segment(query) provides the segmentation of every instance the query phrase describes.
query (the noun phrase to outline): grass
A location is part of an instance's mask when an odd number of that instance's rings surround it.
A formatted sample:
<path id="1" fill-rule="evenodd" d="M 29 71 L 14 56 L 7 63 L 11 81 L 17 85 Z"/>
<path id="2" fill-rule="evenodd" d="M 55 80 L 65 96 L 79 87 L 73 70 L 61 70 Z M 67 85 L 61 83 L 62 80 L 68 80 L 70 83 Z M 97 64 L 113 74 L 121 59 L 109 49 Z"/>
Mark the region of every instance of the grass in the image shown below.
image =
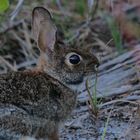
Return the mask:
<path id="1" fill-rule="evenodd" d="M 107 128 L 109 123 L 110 117 L 112 111 L 110 111 L 109 116 L 108 114 L 107 120 L 105 124 L 105 125 L 102 135 L 101 140 L 105 140 L 106 132 L 107 132 Z"/>
<path id="2" fill-rule="evenodd" d="M 88 92 L 89 99 L 89 103 L 91 104 L 87 104 L 91 106 L 89 108 L 90 110 L 93 114 L 95 117 L 96 119 L 98 117 L 99 111 L 99 104 L 101 103 L 101 99 L 100 102 L 97 97 L 97 81 L 98 79 L 97 74 L 96 72 L 95 83 L 92 93 L 89 89 L 89 84 L 87 79 L 86 83 L 86 87 Z M 105 136 L 106 136 L 107 129 L 109 122 L 111 114 L 112 111 L 111 110 L 107 118 L 103 132 L 101 138 L 101 140 L 105 140 Z"/>
<path id="3" fill-rule="evenodd" d="M 76 12 L 80 14 L 81 16 L 85 16 L 84 15 L 86 8 L 85 4 L 86 4 L 84 0 L 76 0 L 75 3 L 75 8 Z"/>
<path id="4" fill-rule="evenodd" d="M 9 1 L 7 0 L 0 0 L 0 14 L 4 13 L 4 11 L 8 9 L 9 5 Z"/>
<path id="5" fill-rule="evenodd" d="M 115 19 L 112 18 L 114 17 L 106 16 L 107 18 L 106 17 L 108 25 L 110 29 L 113 40 L 114 40 L 115 46 L 117 50 L 120 54 L 123 52 L 122 41 L 121 33 L 120 32 L 117 24 L 115 20 Z"/>
<path id="6" fill-rule="evenodd" d="M 86 86 L 89 98 L 90 108 L 91 111 L 95 117 L 96 119 L 98 116 L 99 110 L 99 106 L 98 106 L 100 103 L 100 101 L 98 101 L 97 94 L 97 74 L 96 72 L 95 83 L 92 93 L 89 89 L 89 84 L 87 79 L 86 84 Z"/>

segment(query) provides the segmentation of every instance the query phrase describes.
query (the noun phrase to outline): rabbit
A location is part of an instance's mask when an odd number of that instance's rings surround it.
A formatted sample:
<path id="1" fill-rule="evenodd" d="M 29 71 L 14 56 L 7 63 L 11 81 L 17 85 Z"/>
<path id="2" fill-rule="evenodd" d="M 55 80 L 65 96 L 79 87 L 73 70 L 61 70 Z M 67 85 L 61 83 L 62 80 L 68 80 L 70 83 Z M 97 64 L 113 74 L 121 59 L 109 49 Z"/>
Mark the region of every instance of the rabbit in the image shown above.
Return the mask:
<path id="1" fill-rule="evenodd" d="M 74 108 L 76 103 L 77 93 L 76 89 L 71 87 L 71 85 L 75 85 L 76 87 L 83 82 L 86 76 L 96 72 L 96 66 L 100 65 L 97 58 L 87 47 L 81 47 L 71 46 L 57 40 L 57 29 L 54 23 L 51 15 L 49 11 L 42 7 L 34 7 L 32 14 L 32 23 L 33 37 L 36 42 L 38 47 L 40 51 L 40 57 L 36 68 L 29 70 L 14 72 L 13 71 L 5 74 L 0 74 L 0 140 L 59 140 L 59 128 L 64 122 L 71 113 Z"/>

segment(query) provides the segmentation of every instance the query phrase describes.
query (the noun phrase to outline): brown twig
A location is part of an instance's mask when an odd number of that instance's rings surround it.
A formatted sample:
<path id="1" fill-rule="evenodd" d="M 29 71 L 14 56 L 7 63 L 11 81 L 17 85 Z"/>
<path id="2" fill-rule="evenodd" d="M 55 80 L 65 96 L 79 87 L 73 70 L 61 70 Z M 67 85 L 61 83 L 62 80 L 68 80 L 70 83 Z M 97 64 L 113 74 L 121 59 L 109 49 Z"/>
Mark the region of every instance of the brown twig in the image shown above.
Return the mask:
<path id="1" fill-rule="evenodd" d="M 16 71 L 18 70 L 6 60 L 1 56 L 0 55 L 0 60 L 8 66 L 11 70 Z"/>
<path id="2" fill-rule="evenodd" d="M 18 14 L 21 9 L 22 5 L 24 1 L 25 0 L 19 0 L 15 9 L 11 14 L 11 16 L 10 20 L 13 21 Z"/>

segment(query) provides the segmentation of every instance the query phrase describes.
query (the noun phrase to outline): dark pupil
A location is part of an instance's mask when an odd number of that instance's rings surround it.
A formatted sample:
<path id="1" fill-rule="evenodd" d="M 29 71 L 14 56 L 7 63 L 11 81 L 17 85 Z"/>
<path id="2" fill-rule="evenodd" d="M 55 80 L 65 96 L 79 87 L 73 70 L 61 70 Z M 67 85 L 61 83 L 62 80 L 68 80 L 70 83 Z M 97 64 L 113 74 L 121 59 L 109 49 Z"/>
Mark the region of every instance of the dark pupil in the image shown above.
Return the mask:
<path id="1" fill-rule="evenodd" d="M 75 55 L 70 56 L 69 60 L 70 62 L 70 63 L 74 64 L 78 64 L 80 61 L 80 57 L 79 56 L 74 54 Z"/>

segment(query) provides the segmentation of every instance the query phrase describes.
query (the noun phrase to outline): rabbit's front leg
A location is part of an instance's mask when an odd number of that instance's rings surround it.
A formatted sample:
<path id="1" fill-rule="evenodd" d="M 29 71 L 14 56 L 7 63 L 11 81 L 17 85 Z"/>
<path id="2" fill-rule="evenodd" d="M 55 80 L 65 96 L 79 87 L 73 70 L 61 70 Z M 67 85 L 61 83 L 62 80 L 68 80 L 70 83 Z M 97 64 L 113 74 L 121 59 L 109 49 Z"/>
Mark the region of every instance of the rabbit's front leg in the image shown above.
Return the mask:
<path id="1" fill-rule="evenodd" d="M 42 139 L 38 138 L 40 139 L 32 138 L 34 137 L 29 137 L 27 136 L 26 138 L 26 136 L 19 139 L 20 140 L 59 140 L 58 131 L 57 130 L 55 131 L 54 132 L 49 134 L 48 138 Z"/>
<path id="2" fill-rule="evenodd" d="M 48 137 L 48 140 L 59 140 L 58 131 L 56 129 L 55 131 L 51 133 Z"/>
<path id="3" fill-rule="evenodd" d="M 53 131 L 49 131 L 49 128 L 48 128 L 44 127 L 40 129 L 39 128 L 38 133 L 36 133 L 35 137 L 36 139 L 34 140 L 59 140 L 58 129 L 53 128 L 54 130 Z M 50 123 L 47 124 L 50 126 L 50 129 L 52 129 Z M 26 139 L 29 140 L 31 139 Z"/>

